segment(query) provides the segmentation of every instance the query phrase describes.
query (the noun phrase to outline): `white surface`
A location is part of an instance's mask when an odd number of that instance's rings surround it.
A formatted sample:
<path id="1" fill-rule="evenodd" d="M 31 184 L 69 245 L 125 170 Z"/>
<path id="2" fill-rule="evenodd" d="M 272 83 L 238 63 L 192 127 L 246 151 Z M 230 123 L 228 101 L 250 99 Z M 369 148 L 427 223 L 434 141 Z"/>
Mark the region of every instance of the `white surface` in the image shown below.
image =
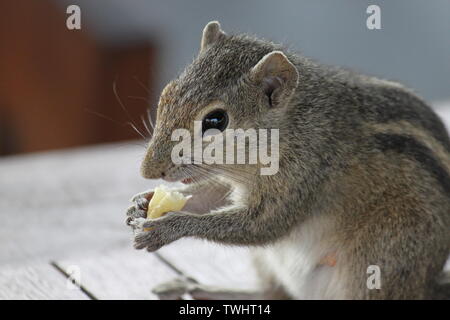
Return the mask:
<path id="1" fill-rule="evenodd" d="M 144 149 L 131 145 L 112 145 L 4 158 L 0 160 L 0 262 L 0 292 L 5 291 L 0 299 L 28 298 L 45 299 L 66 299 L 87 298 L 83 293 L 68 292 L 64 285 L 65 277 L 49 262 L 53 262 L 66 271 L 73 265 L 80 267 L 82 285 L 98 299 L 156 299 L 151 290 L 154 286 L 177 276 L 176 270 L 182 270 L 184 274 L 207 284 L 231 283 L 234 287 L 251 287 L 256 281 L 247 256 L 242 250 L 225 248 L 209 243 L 193 240 L 181 240 L 164 248 L 161 253 L 174 269 L 165 264 L 156 254 L 133 250 L 131 230 L 125 224 L 125 213 L 132 195 L 159 185 L 162 181 L 148 181 L 139 177 L 139 166 Z"/>

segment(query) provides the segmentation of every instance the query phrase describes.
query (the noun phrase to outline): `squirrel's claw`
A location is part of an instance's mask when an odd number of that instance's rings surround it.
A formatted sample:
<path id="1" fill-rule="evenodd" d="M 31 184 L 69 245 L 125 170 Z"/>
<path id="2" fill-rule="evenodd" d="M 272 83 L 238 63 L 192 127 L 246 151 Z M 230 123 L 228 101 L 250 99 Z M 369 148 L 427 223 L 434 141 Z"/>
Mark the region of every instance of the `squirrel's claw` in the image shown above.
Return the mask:
<path id="1" fill-rule="evenodd" d="M 177 224 L 181 221 L 178 220 L 183 217 L 187 217 L 187 215 L 181 212 L 170 212 L 159 218 L 148 220 L 144 220 L 135 227 L 143 231 L 137 233 L 134 240 L 134 247 L 137 249 L 141 249 L 146 248 L 150 252 L 156 251 L 163 246 L 172 242 L 184 236 L 185 229 L 181 228 L 177 228 Z"/>

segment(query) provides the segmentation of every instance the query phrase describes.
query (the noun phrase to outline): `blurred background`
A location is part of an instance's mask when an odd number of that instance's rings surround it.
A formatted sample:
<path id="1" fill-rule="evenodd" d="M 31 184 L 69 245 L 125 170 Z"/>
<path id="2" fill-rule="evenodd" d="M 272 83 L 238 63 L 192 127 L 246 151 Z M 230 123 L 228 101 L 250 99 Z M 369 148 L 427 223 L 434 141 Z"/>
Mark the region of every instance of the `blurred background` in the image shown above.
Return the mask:
<path id="1" fill-rule="evenodd" d="M 0 7 L 0 156 L 140 138 L 127 122 L 133 121 L 140 131 L 145 131 L 140 117 L 146 117 L 146 110 L 155 106 L 160 91 L 166 82 L 175 76 L 191 61 L 198 51 L 202 28 L 209 20 L 219 20 L 227 33 L 245 32 L 286 44 L 308 56 L 325 63 L 346 66 L 362 72 L 401 82 L 414 89 L 444 113 L 444 102 L 450 99 L 450 0 L 425 1 L 421 0 L 374 1 L 352 0 L 286 0 L 277 2 L 265 0 L 227 1 L 197 0 L 193 1 L 171 0 L 2 0 Z M 76 3 L 81 9 L 81 30 L 68 30 L 66 26 L 66 7 Z M 381 30 L 368 30 L 366 26 L 366 9 L 372 3 L 381 7 Z"/>

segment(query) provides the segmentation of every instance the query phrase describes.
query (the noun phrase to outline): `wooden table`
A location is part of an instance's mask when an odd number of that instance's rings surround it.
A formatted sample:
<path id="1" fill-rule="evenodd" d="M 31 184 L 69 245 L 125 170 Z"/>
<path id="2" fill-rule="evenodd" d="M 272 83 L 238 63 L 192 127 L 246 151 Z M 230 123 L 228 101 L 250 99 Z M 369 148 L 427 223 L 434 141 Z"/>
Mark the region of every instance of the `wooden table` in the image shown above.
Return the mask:
<path id="1" fill-rule="evenodd" d="M 181 275 L 189 276 L 204 284 L 214 284 L 232 287 L 251 288 L 255 286 L 256 280 L 246 248 L 226 247 L 191 239 L 182 239 L 154 253 L 132 249 L 132 232 L 125 224 L 125 212 L 132 194 L 152 188 L 162 182 L 140 179 L 139 166 L 145 148 L 129 143 L 111 145 L 14 157 L 7 157 L 0 160 L 0 280 L 0 299 L 157 299 L 150 291 L 157 284 L 171 280 Z M 81 282 L 81 289 L 73 285 L 69 278 L 79 278 Z"/>

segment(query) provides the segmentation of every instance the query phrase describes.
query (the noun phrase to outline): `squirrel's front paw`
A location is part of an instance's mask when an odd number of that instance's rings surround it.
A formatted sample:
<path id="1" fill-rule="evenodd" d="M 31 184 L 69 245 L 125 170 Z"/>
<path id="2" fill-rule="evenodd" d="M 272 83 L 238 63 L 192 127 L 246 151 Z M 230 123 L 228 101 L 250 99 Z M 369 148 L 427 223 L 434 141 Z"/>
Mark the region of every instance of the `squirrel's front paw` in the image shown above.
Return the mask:
<path id="1" fill-rule="evenodd" d="M 150 252 L 155 251 L 164 246 L 188 234 L 188 224 L 191 218 L 191 215 L 181 212 L 168 212 L 167 214 L 159 218 L 148 220 L 138 219 L 141 221 L 135 221 L 136 227 L 140 231 L 136 233 L 134 241 L 134 247 L 137 249 L 141 249 L 145 248 Z"/>
<path id="2" fill-rule="evenodd" d="M 137 219 L 141 218 L 145 218 L 147 214 L 146 210 L 140 209 L 135 205 L 131 205 L 127 210 L 127 214 L 126 212 L 127 217 L 125 222 L 126 222 L 127 225 L 132 227 L 133 229 L 135 226 L 135 224 L 133 222 Z"/>
<path id="3" fill-rule="evenodd" d="M 150 201 L 154 193 L 155 192 L 151 189 L 152 190 L 146 190 L 148 191 L 141 192 L 133 196 L 130 201 L 134 203 L 136 203 L 143 199 Z"/>
<path id="4" fill-rule="evenodd" d="M 140 193 L 132 197 L 131 202 L 133 202 L 133 205 L 128 208 L 126 213 L 127 217 L 126 219 L 126 223 L 128 226 L 132 226 L 134 229 L 134 224 L 131 222 L 135 220 L 135 219 L 142 218 L 146 218 L 148 205 L 154 193 L 153 191 L 145 191 L 147 192 Z"/>

